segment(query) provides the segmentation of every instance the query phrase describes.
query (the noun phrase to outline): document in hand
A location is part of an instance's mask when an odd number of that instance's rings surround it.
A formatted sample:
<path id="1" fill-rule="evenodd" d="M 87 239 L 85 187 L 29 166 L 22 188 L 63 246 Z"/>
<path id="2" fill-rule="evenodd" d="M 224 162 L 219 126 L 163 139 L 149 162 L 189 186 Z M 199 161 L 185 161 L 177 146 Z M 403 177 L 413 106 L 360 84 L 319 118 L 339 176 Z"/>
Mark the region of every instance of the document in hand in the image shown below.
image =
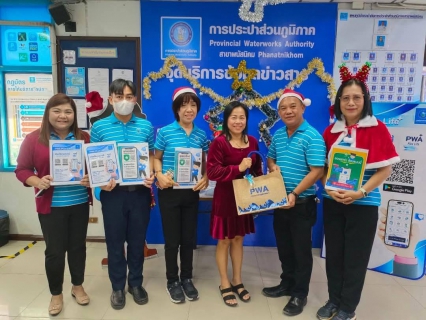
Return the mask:
<path id="1" fill-rule="evenodd" d="M 49 140 L 49 151 L 50 173 L 53 178 L 51 182 L 51 186 L 66 185 L 72 185 L 79 184 L 83 177 L 85 170 L 83 152 L 84 140 Z"/>
<path id="2" fill-rule="evenodd" d="M 122 178 L 119 164 L 117 148 L 115 141 L 109 142 L 102 142 L 86 144 L 83 145 L 87 166 L 89 179 L 91 187 L 104 186 L 108 184 L 111 179 L 115 179 L 117 183 L 122 183 Z"/>
<path id="3" fill-rule="evenodd" d="M 175 148 L 175 162 L 174 181 L 180 185 L 172 187 L 175 189 L 192 189 L 198 182 L 202 177 L 202 149 L 194 148 Z"/>
<path id="4" fill-rule="evenodd" d="M 149 178 L 150 176 L 151 169 L 149 165 L 149 148 L 148 143 L 117 143 L 118 151 L 120 168 L 122 175 L 122 181 L 120 184 L 121 186 L 126 185 L 142 185 L 147 177 Z"/>
<path id="5" fill-rule="evenodd" d="M 349 190 L 358 191 L 361 186 L 363 178 L 369 150 L 356 148 L 339 146 L 335 146 L 331 150 L 329 155 L 328 170 L 326 179 L 325 188 L 331 190 Z"/>

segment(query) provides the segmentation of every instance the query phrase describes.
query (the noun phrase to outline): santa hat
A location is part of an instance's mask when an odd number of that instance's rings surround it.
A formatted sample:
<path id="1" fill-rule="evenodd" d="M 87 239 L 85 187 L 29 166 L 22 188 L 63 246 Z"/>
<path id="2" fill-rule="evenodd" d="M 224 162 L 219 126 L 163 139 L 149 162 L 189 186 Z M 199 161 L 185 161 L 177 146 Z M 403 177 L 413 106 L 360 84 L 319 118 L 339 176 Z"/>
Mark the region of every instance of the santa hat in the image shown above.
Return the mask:
<path id="1" fill-rule="evenodd" d="M 311 100 L 307 98 L 304 98 L 304 96 L 302 94 L 290 89 L 285 89 L 279 99 L 277 105 L 278 108 L 280 104 L 280 103 L 284 98 L 289 97 L 295 97 L 299 99 L 303 104 L 305 106 L 310 106 L 311 104 Z"/>
<path id="2" fill-rule="evenodd" d="M 172 99 L 173 101 L 180 95 L 184 93 L 192 93 L 196 95 L 196 91 L 193 88 L 189 87 L 180 87 L 176 89 L 175 89 L 173 93 Z"/>
<path id="3" fill-rule="evenodd" d="M 93 91 L 86 94 L 85 99 L 86 97 L 86 102 L 85 107 L 86 105 L 86 111 L 89 118 L 95 117 L 101 115 L 104 111 L 106 107 L 107 106 L 103 104 L 103 99 L 97 91 Z"/>

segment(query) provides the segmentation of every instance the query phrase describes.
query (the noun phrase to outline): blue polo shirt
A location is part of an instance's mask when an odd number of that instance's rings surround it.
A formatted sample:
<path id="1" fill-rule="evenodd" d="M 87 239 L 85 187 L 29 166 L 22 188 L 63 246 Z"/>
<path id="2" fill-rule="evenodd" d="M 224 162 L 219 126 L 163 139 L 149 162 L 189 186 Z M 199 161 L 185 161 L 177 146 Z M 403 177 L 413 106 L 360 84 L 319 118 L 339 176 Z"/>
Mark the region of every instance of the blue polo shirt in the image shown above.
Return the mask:
<path id="1" fill-rule="evenodd" d="M 87 188 L 83 186 L 79 185 L 71 185 L 69 186 L 54 186 L 53 193 L 52 202 L 51 207 L 64 207 L 69 206 L 76 205 L 88 202 L 88 195 Z M 62 140 L 59 136 L 52 132 L 50 135 L 50 140 Z M 71 131 L 65 139 L 66 140 L 76 140 L 74 135 Z"/>
<path id="2" fill-rule="evenodd" d="M 290 138 L 285 127 L 278 129 L 274 135 L 268 153 L 267 157 L 273 159 L 280 168 L 284 181 L 287 192 L 292 192 L 310 171 L 310 166 L 317 167 L 323 167 L 325 164 L 326 149 L 324 141 L 322 137 L 317 130 L 312 127 L 305 119 Z M 300 198 L 315 195 L 315 187 L 313 185 L 300 194 Z"/>
<path id="3" fill-rule="evenodd" d="M 163 156 L 162 163 L 163 161 L 162 172 L 166 173 L 169 168 L 174 171 L 175 159 L 175 148 L 198 148 L 206 152 L 208 151 L 209 143 L 205 132 L 195 125 L 189 136 L 176 120 L 171 124 L 161 128 L 158 132 L 155 144 L 155 149 L 163 151 Z"/>
<path id="4" fill-rule="evenodd" d="M 137 143 L 148 142 L 150 151 L 154 149 L 154 132 L 152 124 L 148 120 L 136 117 L 134 114 L 126 124 L 117 119 L 113 112 L 109 117 L 96 121 L 93 125 L 90 132 L 91 142 L 97 142 L 114 141 L 118 143 Z"/>
<path id="5" fill-rule="evenodd" d="M 378 188 L 376 188 L 370 192 L 367 197 L 358 199 L 359 200 L 355 200 L 352 204 L 361 205 L 380 206 L 381 202 L 381 196 L 380 192 Z M 377 172 L 377 169 L 366 169 L 364 172 L 363 180 L 361 185 L 365 185 L 367 182 L 371 177 L 373 175 Z M 349 143 L 343 142 L 343 139 L 339 144 L 339 146 L 344 146 L 349 147 L 352 145 Z M 327 198 L 332 199 L 326 192 L 324 188 L 322 195 Z"/>

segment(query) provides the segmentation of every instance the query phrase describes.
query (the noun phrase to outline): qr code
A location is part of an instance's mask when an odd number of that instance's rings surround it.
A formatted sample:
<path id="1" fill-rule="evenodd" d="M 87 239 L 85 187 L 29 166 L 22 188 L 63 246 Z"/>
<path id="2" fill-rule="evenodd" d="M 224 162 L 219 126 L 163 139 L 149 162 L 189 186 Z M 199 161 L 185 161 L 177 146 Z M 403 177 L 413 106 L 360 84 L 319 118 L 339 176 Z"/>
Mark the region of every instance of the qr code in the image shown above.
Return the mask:
<path id="1" fill-rule="evenodd" d="M 63 158 L 62 161 L 62 165 L 67 166 L 68 164 L 68 159 L 67 158 Z"/>
<path id="2" fill-rule="evenodd" d="M 60 165 L 61 163 L 61 159 L 55 159 L 55 165 Z"/>
<path id="3" fill-rule="evenodd" d="M 413 184 L 413 181 L 415 169 L 415 160 L 410 160 L 404 159 L 400 162 L 393 165 L 392 166 L 392 170 L 391 174 L 386 181 L 393 182 L 411 184 Z"/>

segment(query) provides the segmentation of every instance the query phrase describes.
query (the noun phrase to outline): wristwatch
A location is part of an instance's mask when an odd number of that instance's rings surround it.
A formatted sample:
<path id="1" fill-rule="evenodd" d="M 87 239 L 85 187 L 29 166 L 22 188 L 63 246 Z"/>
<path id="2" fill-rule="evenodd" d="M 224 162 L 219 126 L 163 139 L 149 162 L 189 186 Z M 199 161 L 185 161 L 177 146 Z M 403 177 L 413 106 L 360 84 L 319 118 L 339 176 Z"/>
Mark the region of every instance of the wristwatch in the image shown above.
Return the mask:
<path id="1" fill-rule="evenodd" d="M 295 196 L 296 199 L 296 201 L 299 196 L 296 192 L 292 191 L 289 193 L 292 194 Z"/>
<path id="2" fill-rule="evenodd" d="M 359 189 L 363 194 L 363 196 L 364 198 L 368 196 L 368 195 L 367 191 L 363 188 L 362 187 Z"/>

